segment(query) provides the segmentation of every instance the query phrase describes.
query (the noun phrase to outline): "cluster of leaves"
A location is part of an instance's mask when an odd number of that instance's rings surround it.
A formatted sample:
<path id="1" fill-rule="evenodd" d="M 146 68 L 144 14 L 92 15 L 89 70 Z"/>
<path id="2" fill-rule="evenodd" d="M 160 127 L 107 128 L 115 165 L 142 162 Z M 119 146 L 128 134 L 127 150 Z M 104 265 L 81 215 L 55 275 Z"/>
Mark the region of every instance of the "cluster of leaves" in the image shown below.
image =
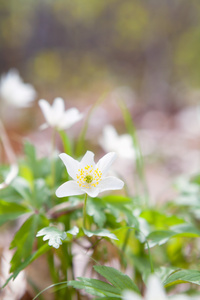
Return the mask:
<path id="1" fill-rule="evenodd" d="M 127 289 L 140 294 L 150 273 L 156 273 L 166 288 L 185 282 L 200 285 L 200 272 L 196 266 L 198 254 L 198 239 L 200 235 L 199 220 L 200 216 L 199 191 L 200 179 L 199 175 L 191 180 L 179 180 L 176 185 L 180 196 L 174 201 L 168 202 L 161 207 L 149 207 L 143 199 L 147 197 L 145 185 L 142 193 L 134 196 L 118 194 L 114 194 L 88 199 L 87 206 L 87 229 L 82 226 L 83 196 L 59 198 L 55 196 L 55 189 L 66 180 L 66 171 L 60 159 L 56 155 L 51 158 L 37 158 L 35 147 L 29 143 L 25 143 L 24 149 L 25 157 L 19 161 L 19 174 L 8 187 L 0 191 L 0 226 L 8 222 L 15 226 L 18 218 L 21 218 L 22 225 L 16 233 L 10 246 L 15 251 L 11 261 L 10 276 L 4 284 L 4 287 L 23 270 L 41 255 L 46 255 L 54 287 L 61 285 L 55 292 L 56 299 L 72 296 L 76 292 L 82 290 L 100 299 L 121 299 L 123 291 Z M 86 250 L 92 250 L 86 267 L 91 270 L 92 263 L 97 278 L 78 277 L 75 281 L 73 261 L 72 245 L 77 243 L 84 249 L 86 239 L 89 244 Z M 131 123 L 130 116 L 124 107 L 122 107 L 127 128 L 133 139 L 133 143 L 137 150 L 136 165 L 140 181 L 144 183 L 143 163 L 141 157 L 134 128 Z M 71 146 L 66 134 L 62 132 L 61 137 L 65 148 L 71 151 Z M 104 265 L 111 263 L 113 259 L 118 261 L 121 271 Z M 0 170 L 2 178 L 6 177 L 9 168 L 2 166 Z M 55 266 L 54 261 L 55 255 L 60 261 L 60 266 Z M 191 294 L 194 285 L 190 285 L 187 292 Z M 131 278 L 126 275 L 127 271 L 132 274 Z M 188 245 L 190 249 L 190 255 L 188 255 Z"/>

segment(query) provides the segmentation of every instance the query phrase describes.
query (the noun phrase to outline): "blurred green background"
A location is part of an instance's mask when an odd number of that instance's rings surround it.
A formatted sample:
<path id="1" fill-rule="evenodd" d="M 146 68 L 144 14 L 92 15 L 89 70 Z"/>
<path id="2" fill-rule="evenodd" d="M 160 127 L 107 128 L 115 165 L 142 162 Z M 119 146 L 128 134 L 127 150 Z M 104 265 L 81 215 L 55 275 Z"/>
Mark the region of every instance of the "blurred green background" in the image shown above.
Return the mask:
<path id="1" fill-rule="evenodd" d="M 198 90 L 200 86 L 200 0 L 108 0 L 7 0 L 0 0 L 0 74 L 6 72 L 11 68 L 17 68 L 25 82 L 29 82 L 34 85 L 40 97 L 53 97 L 58 96 L 65 97 L 66 93 L 86 97 L 102 94 L 106 90 L 110 90 L 119 86 L 128 86 L 136 92 L 139 101 L 167 108 L 172 108 L 188 101 L 197 101 L 190 97 L 185 97 L 188 91 Z"/>

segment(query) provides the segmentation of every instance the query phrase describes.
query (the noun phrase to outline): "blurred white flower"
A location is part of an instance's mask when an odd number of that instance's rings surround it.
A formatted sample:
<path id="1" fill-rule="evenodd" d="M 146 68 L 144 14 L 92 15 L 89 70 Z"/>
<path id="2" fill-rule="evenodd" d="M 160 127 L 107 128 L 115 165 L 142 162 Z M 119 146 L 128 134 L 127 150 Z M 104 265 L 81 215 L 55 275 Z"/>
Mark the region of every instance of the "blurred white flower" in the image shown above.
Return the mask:
<path id="1" fill-rule="evenodd" d="M 147 285 L 147 289 L 144 298 L 140 296 L 134 292 L 127 290 L 129 291 L 124 291 L 122 300 L 143 300 L 141 299 L 148 300 L 167 300 L 167 297 L 165 293 L 164 289 L 161 283 L 158 278 L 154 275 L 151 275 L 148 280 Z"/>
<path id="2" fill-rule="evenodd" d="M 8 285 L 5 288 L 1 289 L 1 293 L 0 293 L 2 297 L 1 299 L 12 300 L 17 300 L 22 298 L 26 291 L 27 285 L 27 283 L 25 277 L 25 272 L 22 270 L 15 279 L 16 280 L 9 281 Z M 0 271 L 0 286 L 2 286 L 6 281 L 9 278 L 10 274 L 9 269 L 10 271 L 10 261 L 12 257 L 12 252 L 8 250 L 4 250 L 1 256 L 0 265 L 1 266 Z"/>
<path id="3" fill-rule="evenodd" d="M 114 127 L 110 125 L 106 125 L 103 130 L 103 134 L 100 139 L 99 142 L 104 151 L 107 152 L 113 151 L 116 152 L 119 157 L 131 159 L 135 159 L 136 154 L 133 146 L 133 142 L 131 136 L 128 134 L 118 135 L 118 134 Z"/>
<path id="4" fill-rule="evenodd" d="M 197 299 L 196 300 L 198 299 L 194 297 L 189 297 L 185 295 L 177 295 L 169 297 L 168 298 L 161 283 L 159 279 L 155 275 L 151 275 L 148 280 L 147 285 L 146 293 L 145 293 L 144 297 L 141 296 L 132 291 L 128 290 L 125 290 L 122 295 L 122 299 L 125 300 L 165 300 L 169 299 L 174 300 L 189 300 L 193 299 L 193 300 Z"/>
<path id="5" fill-rule="evenodd" d="M 56 97 L 53 102 L 52 107 L 47 100 L 41 99 L 39 101 L 39 105 L 41 109 L 46 120 L 46 123 L 41 126 L 42 129 L 47 128 L 48 126 L 56 128 L 61 130 L 69 128 L 83 118 L 83 114 L 80 113 L 77 108 L 72 108 L 68 110 L 65 111 L 64 101 L 62 98 Z"/>
<path id="6" fill-rule="evenodd" d="M 17 70 L 16 69 L 12 69 L 7 72 L 7 73 L 2 75 L 0 81 L 0 98 L 8 104 L 18 107 L 26 107 L 30 106 L 33 101 L 35 100 L 36 96 L 36 92 L 32 85 L 30 84 L 24 83 Z"/>
<path id="7" fill-rule="evenodd" d="M 8 173 L 3 183 L 0 183 L 0 190 L 7 187 L 13 180 L 17 175 L 18 173 L 18 168 L 17 164 L 12 164 L 14 165 L 11 165 L 10 171 Z"/>
<path id="8" fill-rule="evenodd" d="M 200 114 L 198 106 L 189 106 L 184 108 L 176 115 L 175 119 L 175 123 L 178 127 L 179 128 L 177 129 L 182 131 L 190 137 L 195 136 L 199 137 L 200 129 L 199 127 L 200 123 L 200 118 L 199 114 Z"/>
<path id="9" fill-rule="evenodd" d="M 2 183 L 0 183 L 0 189 L 6 188 L 18 174 L 18 166 L 16 162 L 16 157 L 11 145 L 8 137 L 3 124 L 0 119 L 0 140 L 2 143 L 2 145 L 5 150 L 5 152 L 9 162 L 10 162 L 10 169 Z"/>
<path id="10" fill-rule="evenodd" d="M 86 193 L 91 197 L 95 197 L 101 192 L 109 190 L 115 190 L 122 189 L 124 185 L 123 181 L 115 177 L 111 176 L 106 176 L 109 168 L 116 158 L 116 154 L 112 152 L 107 154 L 100 159 L 97 164 L 94 161 L 94 153 L 88 150 L 80 162 L 75 160 L 67 154 L 63 153 L 59 155 L 66 167 L 69 174 L 73 179 L 62 184 L 56 191 L 57 197 L 63 197 L 75 195 L 80 195 Z"/>

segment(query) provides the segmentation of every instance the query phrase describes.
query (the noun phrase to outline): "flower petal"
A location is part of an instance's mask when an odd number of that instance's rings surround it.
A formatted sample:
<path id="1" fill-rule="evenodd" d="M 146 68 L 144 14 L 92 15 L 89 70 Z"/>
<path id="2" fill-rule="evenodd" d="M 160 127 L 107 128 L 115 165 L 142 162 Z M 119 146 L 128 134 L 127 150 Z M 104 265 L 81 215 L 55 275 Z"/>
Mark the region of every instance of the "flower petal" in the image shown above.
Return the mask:
<path id="1" fill-rule="evenodd" d="M 64 114 L 61 120 L 60 119 L 59 128 L 62 129 L 66 129 L 70 127 L 77 122 L 83 118 L 83 115 L 77 110 L 79 109 L 74 108 L 70 108 L 72 109 L 67 110 Z"/>
<path id="2" fill-rule="evenodd" d="M 87 151 L 85 155 L 83 157 L 80 163 L 81 163 L 81 167 L 84 167 L 88 165 L 93 165 L 91 166 L 95 167 L 94 157 L 94 153 L 90 151 Z"/>
<path id="3" fill-rule="evenodd" d="M 64 116 L 64 101 L 63 99 L 58 97 L 59 98 L 55 98 L 51 108 L 51 121 L 52 127 L 57 127 L 55 128 L 59 129 L 59 125 L 62 120 Z"/>
<path id="4" fill-rule="evenodd" d="M 102 179 L 99 183 L 98 188 L 100 191 L 101 192 L 108 190 L 118 190 L 123 188 L 124 184 L 125 183 L 121 180 L 115 177 L 109 176 L 110 177 L 106 177 Z"/>
<path id="5" fill-rule="evenodd" d="M 47 103 L 49 102 L 43 99 L 40 99 L 38 103 L 46 120 L 49 125 L 52 126 L 52 116 L 51 107 L 49 103 Z"/>
<path id="6" fill-rule="evenodd" d="M 91 197 L 97 197 L 100 192 L 100 189 L 96 187 L 93 187 L 89 189 L 87 188 L 82 188 L 82 191 L 85 191 L 83 192 L 87 194 Z"/>
<path id="7" fill-rule="evenodd" d="M 67 171 L 71 177 L 75 180 L 77 179 L 76 175 L 78 171 L 80 164 L 77 160 L 74 159 L 70 156 L 65 153 L 61 153 L 59 156 L 65 165 L 67 169 Z"/>
<path id="8" fill-rule="evenodd" d="M 0 183 L 0 189 L 6 188 L 12 181 L 17 175 L 18 173 L 18 168 L 17 164 L 13 164 L 13 166 L 12 164 L 9 172 L 4 182 L 2 183 Z"/>
<path id="9" fill-rule="evenodd" d="M 52 106 L 52 110 L 53 110 L 55 115 L 61 117 L 65 109 L 64 100 L 62 98 L 58 97 L 56 98 L 55 98 L 53 103 Z"/>
<path id="10" fill-rule="evenodd" d="M 145 299 L 150 300 L 155 300 L 155 292 L 156 294 L 156 299 L 163 300 L 167 300 L 167 297 L 163 287 L 161 283 L 158 278 L 154 275 L 151 275 L 148 280 L 147 284 L 147 288 L 145 296 Z"/>
<path id="11" fill-rule="evenodd" d="M 105 176 L 108 171 L 108 170 L 116 158 L 116 154 L 115 152 L 111 152 L 107 154 L 100 159 L 97 164 L 96 167 L 100 169 L 103 175 Z"/>
<path id="12" fill-rule="evenodd" d="M 0 97 L 9 105 L 13 105 L 17 107 L 26 107 L 30 106 L 35 99 L 36 95 L 36 92 L 34 88 L 31 84 L 24 83 L 17 70 L 15 69 L 10 69 L 7 73 L 2 75 L 0 79 Z"/>
<path id="13" fill-rule="evenodd" d="M 56 191 L 56 196 L 60 198 L 63 197 L 71 196 L 75 195 L 79 195 L 84 194 L 84 191 L 82 191 L 76 182 L 72 180 L 71 180 L 69 181 L 68 181 L 61 185 Z"/>
<path id="14" fill-rule="evenodd" d="M 142 299 L 139 295 L 134 292 L 129 290 L 124 290 L 126 291 L 123 291 L 122 295 L 122 299 L 125 300 L 142 300 Z"/>
<path id="15" fill-rule="evenodd" d="M 110 125 L 108 125 L 104 127 L 103 131 L 103 135 L 100 139 L 99 142 L 101 146 L 106 152 L 115 151 L 116 146 L 117 148 L 118 137 L 117 133 L 114 127 Z"/>

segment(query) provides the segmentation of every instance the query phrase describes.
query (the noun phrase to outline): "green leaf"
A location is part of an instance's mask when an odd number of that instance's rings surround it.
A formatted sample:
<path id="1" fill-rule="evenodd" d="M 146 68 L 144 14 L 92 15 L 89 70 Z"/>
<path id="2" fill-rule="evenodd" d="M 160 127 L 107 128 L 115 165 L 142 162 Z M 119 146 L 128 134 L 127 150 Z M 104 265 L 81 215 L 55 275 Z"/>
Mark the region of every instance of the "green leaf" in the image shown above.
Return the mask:
<path id="1" fill-rule="evenodd" d="M 76 226 L 74 226 L 74 227 L 67 231 L 65 232 L 74 236 L 76 236 L 79 232 L 79 228 Z"/>
<path id="2" fill-rule="evenodd" d="M 14 179 L 11 185 L 19 194 L 22 198 L 23 199 L 27 201 L 27 199 L 30 203 L 31 201 L 31 192 L 30 187 L 28 181 L 23 178 L 18 176 L 15 180 Z"/>
<path id="3" fill-rule="evenodd" d="M 1 189 L 0 192 L 0 199 L 2 199 L 8 202 L 17 203 L 18 203 L 22 202 L 22 198 L 18 193 L 11 185 L 10 183 L 10 185 L 5 188 L 6 189 Z"/>
<path id="4" fill-rule="evenodd" d="M 159 231 L 155 231 L 150 233 L 147 237 L 148 243 L 149 243 L 149 247 L 154 247 L 156 245 L 161 245 L 165 243 L 170 239 L 168 238 L 175 236 L 176 233 L 172 231 L 168 230 L 161 230 Z"/>
<path id="5" fill-rule="evenodd" d="M 17 177 L 12 183 L 12 187 L 20 194 L 22 198 L 32 206 L 35 208 L 40 209 L 43 203 L 47 202 L 49 198 L 50 193 L 49 189 L 48 189 L 44 179 L 42 178 L 37 179 L 32 182 L 30 187 L 30 183 L 28 181 L 21 177 Z"/>
<path id="6" fill-rule="evenodd" d="M 29 166 L 25 165 L 23 162 L 20 164 L 19 175 L 20 176 L 25 179 L 26 179 L 26 181 L 30 184 L 28 185 L 32 186 L 33 179 L 34 180 L 32 171 Z"/>
<path id="7" fill-rule="evenodd" d="M 180 269 L 178 268 L 174 268 L 176 267 L 170 268 L 172 267 L 166 267 L 162 266 L 162 267 L 157 268 L 155 271 L 156 276 L 163 282 L 164 281 L 168 278 L 170 274 L 174 273 L 176 271 Z"/>
<path id="8" fill-rule="evenodd" d="M 99 229 L 94 231 L 88 230 L 87 230 L 83 228 L 83 230 L 86 236 L 87 235 L 88 237 L 92 237 L 93 235 L 102 237 L 106 237 L 117 240 L 119 239 L 112 233 L 110 231 L 106 229 Z"/>
<path id="9" fill-rule="evenodd" d="M 140 293 L 138 288 L 131 279 L 131 278 L 119 271 L 114 268 L 105 266 L 94 266 L 95 271 L 99 273 L 99 274 L 107 279 L 110 283 L 121 291 L 125 289 L 133 290 L 137 292 L 138 293 Z"/>
<path id="10" fill-rule="evenodd" d="M 163 283 L 165 287 L 171 286 L 176 284 L 185 283 L 191 283 L 195 284 L 200 285 L 200 271 L 194 270 L 179 270 L 170 274 L 166 280 Z"/>
<path id="11" fill-rule="evenodd" d="M 115 204 L 123 204 L 123 205 L 128 203 L 132 203 L 133 201 L 133 199 L 129 197 L 127 197 L 120 195 L 105 195 L 107 196 L 103 196 L 102 199 L 103 201 L 108 202 L 113 204 L 117 203 Z"/>
<path id="12" fill-rule="evenodd" d="M 48 158 L 37 159 L 36 155 L 36 151 L 34 145 L 26 141 L 24 146 L 24 150 L 26 155 L 26 160 L 29 167 L 32 172 L 34 178 L 43 178 L 49 174 L 50 172 L 50 164 Z"/>
<path id="13" fill-rule="evenodd" d="M 42 229 L 37 233 L 36 237 L 42 236 L 44 235 L 43 239 L 44 241 L 49 240 L 48 243 L 49 246 L 53 246 L 54 248 L 58 249 L 62 242 L 61 240 L 65 240 L 67 236 L 66 232 L 60 230 L 54 227 L 49 226 L 51 227 L 46 227 Z"/>
<path id="14" fill-rule="evenodd" d="M 50 191 L 47 186 L 44 179 L 40 178 L 38 179 L 36 179 L 33 183 L 34 187 L 33 189 L 32 202 L 32 206 L 39 210 L 40 210 L 41 206 L 45 203 L 48 205 L 50 203 L 48 203 L 50 195 L 51 194 Z"/>
<path id="15" fill-rule="evenodd" d="M 84 289 L 86 292 L 95 296 L 101 297 L 103 296 L 112 297 L 121 298 L 121 293 L 119 289 L 107 283 L 96 279 L 92 279 L 80 277 L 78 277 L 79 281 L 70 281 L 68 282 L 68 286 L 72 286 L 77 289 Z"/>
<path id="16" fill-rule="evenodd" d="M 145 256 L 140 256 L 132 254 L 131 257 L 133 259 L 133 263 L 134 267 L 142 276 L 144 282 L 146 283 L 146 280 L 149 276 L 151 272 L 151 267 L 149 259 L 149 257 Z"/>
<path id="17" fill-rule="evenodd" d="M 104 212 L 105 206 L 102 202 L 101 199 L 88 199 L 87 212 L 88 215 L 93 217 L 95 223 L 101 228 L 102 228 L 106 220 L 106 217 Z"/>
<path id="18" fill-rule="evenodd" d="M 154 210 L 144 210 L 140 215 L 140 217 L 144 218 L 148 223 L 153 225 L 157 228 L 168 229 L 169 226 L 171 226 L 179 224 L 184 223 L 184 220 L 174 215 L 167 215 Z"/>
<path id="19" fill-rule="evenodd" d="M 16 268 L 11 276 L 7 279 L 5 283 L 2 287 L 3 288 L 8 284 L 11 279 L 13 279 L 14 280 L 23 269 L 24 269 L 35 260 L 40 256 L 47 252 L 50 249 L 48 245 L 46 244 L 45 244 L 32 254 L 28 257 L 26 258 L 24 262 L 23 262 Z"/>
<path id="20" fill-rule="evenodd" d="M 163 230 L 151 232 L 147 237 L 147 239 L 149 242 L 149 247 L 152 247 L 156 245 L 161 245 L 165 243 L 170 239 L 168 238 L 181 236 L 184 237 L 199 237 L 200 235 L 200 230 L 197 229 L 197 228 L 190 224 L 179 224 L 181 225 L 177 225 L 170 228 L 173 230 Z"/>
<path id="21" fill-rule="evenodd" d="M 133 208 L 132 203 L 133 205 L 133 199 L 119 195 L 112 195 L 111 197 L 107 196 L 103 197 L 103 200 L 105 203 L 106 208 L 105 209 L 106 213 L 110 212 L 116 219 L 116 222 L 120 222 L 121 220 L 122 214 L 124 215 L 123 218 L 124 220 L 124 216 L 129 226 L 139 227 L 137 226 L 139 226 L 137 218 L 133 215 Z M 130 208 L 128 204 L 132 205 L 131 206 Z"/>
<path id="22" fill-rule="evenodd" d="M 200 230 L 199 230 L 191 224 L 183 223 L 185 224 L 181 224 L 171 227 L 170 229 L 174 231 L 180 236 L 183 235 L 181 236 L 190 237 L 196 237 L 200 236 Z"/>
<path id="23" fill-rule="evenodd" d="M 138 218 L 137 218 L 133 215 L 133 211 L 131 209 L 124 207 L 120 209 L 122 210 L 121 211 L 125 214 L 127 223 L 128 226 L 136 228 L 139 228 L 139 223 Z"/>
<path id="24" fill-rule="evenodd" d="M 37 230 L 40 219 L 40 216 L 36 214 L 29 217 L 23 224 L 20 229 L 16 233 L 14 238 L 11 243 L 10 248 L 10 249 L 17 248 L 15 253 L 11 261 L 11 267 L 10 271 L 13 272 L 27 257 L 31 254 L 35 238 L 35 234 Z"/>
<path id="25" fill-rule="evenodd" d="M 31 211 L 27 208 L 19 204 L 5 201 L 4 200 L 0 200 L 0 226 L 6 222 L 9 221 L 17 219 L 20 216 L 26 213 L 30 212 Z"/>

